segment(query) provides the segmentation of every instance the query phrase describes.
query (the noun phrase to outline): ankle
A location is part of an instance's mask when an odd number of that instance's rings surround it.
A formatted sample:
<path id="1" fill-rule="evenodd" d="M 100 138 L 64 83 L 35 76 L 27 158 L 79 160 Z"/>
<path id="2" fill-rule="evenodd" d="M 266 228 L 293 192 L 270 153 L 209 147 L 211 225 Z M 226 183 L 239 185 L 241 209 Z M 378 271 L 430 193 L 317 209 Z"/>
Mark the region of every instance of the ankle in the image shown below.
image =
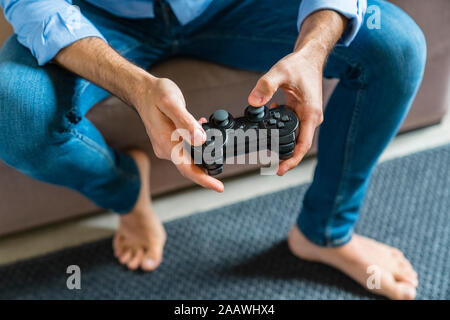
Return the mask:
<path id="1" fill-rule="evenodd" d="M 321 260 L 320 255 L 320 250 L 322 248 L 315 244 L 305 237 L 299 228 L 295 224 L 291 229 L 287 240 L 288 246 L 291 252 L 296 256 L 304 260 L 317 261 Z"/>

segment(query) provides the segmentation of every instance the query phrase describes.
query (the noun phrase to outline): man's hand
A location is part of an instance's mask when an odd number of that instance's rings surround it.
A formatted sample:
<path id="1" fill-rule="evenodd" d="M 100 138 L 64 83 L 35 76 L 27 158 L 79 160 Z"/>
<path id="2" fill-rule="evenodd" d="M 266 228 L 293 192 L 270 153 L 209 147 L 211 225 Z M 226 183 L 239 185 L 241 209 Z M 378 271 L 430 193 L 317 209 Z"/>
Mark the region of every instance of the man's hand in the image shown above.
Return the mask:
<path id="1" fill-rule="evenodd" d="M 294 155 L 280 164 L 277 174 L 281 176 L 287 171 L 295 166 L 300 162 L 311 146 L 315 130 L 323 120 L 322 107 L 322 68 L 316 63 L 312 63 L 310 58 L 302 56 L 302 53 L 294 53 L 287 56 L 281 60 L 269 70 L 270 71 L 260 78 L 255 88 L 252 92 L 249 98 L 249 103 L 254 106 L 260 106 L 266 104 L 280 87 L 286 95 L 286 104 L 296 112 L 300 122 L 300 132 L 294 152 Z"/>
<path id="2" fill-rule="evenodd" d="M 187 137 L 182 137 L 187 141 L 196 145 L 202 144 L 206 140 L 206 135 L 201 126 L 187 110 L 184 98 L 180 90 L 176 84 L 169 79 L 161 78 L 153 78 L 146 82 L 142 83 L 142 88 L 136 95 L 135 106 L 143 121 L 152 144 L 154 151 L 158 158 L 171 160 L 172 151 L 179 142 L 177 141 L 171 141 L 172 133 L 177 129 L 182 129 L 187 130 L 191 135 Z M 175 164 L 180 173 L 187 178 L 206 188 L 212 189 L 218 192 L 222 192 L 224 188 L 222 182 L 206 174 L 204 170 L 200 168 L 190 159 L 183 159 L 180 164 Z M 183 157 L 190 157 L 189 152 L 184 152 Z"/>
<path id="3" fill-rule="evenodd" d="M 190 137 L 186 137 L 191 143 L 200 144 L 204 142 L 206 136 L 200 125 L 187 110 L 183 96 L 176 84 L 167 79 L 156 78 L 144 70 L 126 60 L 101 39 L 92 37 L 79 40 L 61 50 L 55 57 L 54 62 L 109 91 L 130 105 L 134 106 L 140 115 L 152 143 L 155 152 L 158 157 L 171 160 L 171 148 L 179 142 L 171 142 L 171 135 L 175 129 L 187 129 L 190 133 Z M 206 188 L 222 192 L 224 188 L 222 182 L 206 174 L 206 172 L 195 165 L 191 159 L 185 159 L 182 164 L 176 165 L 181 174 Z M 185 152 L 183 156 L 187 157 L 189 153 Z"/>
<path id="4" fill-rule="evenodd" d="M 293 156 L 289 159 L 281 162 L 277 174 L 281 176 L 299 163 L 310 148 L 313 140 L 315 129 L 323 122 L 322 99 L 322 74 L 327 57 L 342 34 L 346 26 L 346 18 L 331 10 L 321 10 L 309 16 L 304 22 L 293 53 L 285 57 L 273 66 L 265 75 L 260 78 L 248 99 L 249 104 L 256 107 L 266 104 L 278 89 L 282 89 L 286 96 L 286 104 L 295 111 L 300 121 L 300 132 Z"/>

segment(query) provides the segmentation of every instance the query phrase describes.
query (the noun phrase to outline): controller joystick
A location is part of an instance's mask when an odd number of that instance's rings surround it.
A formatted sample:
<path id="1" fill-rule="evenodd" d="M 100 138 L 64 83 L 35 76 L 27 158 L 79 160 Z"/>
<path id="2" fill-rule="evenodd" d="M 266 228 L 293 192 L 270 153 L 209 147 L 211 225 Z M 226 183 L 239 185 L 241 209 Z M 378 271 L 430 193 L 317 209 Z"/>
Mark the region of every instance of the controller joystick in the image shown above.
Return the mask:
<path id="1" fill-rule="evenodd" d="M 253 122 L 258 122 L 265 118 L 264 117 L 266 112 L 265 111 L 266 107 L 258 107 L 248 106 L 245 111 L 245 114 L 248 119 L 249 120 Z"/>
<path id="2" fill-rule="evenodd" d="M 221 109 L 216 111 L 215 111 L 213 115 L 212 114 L 211 119 L 215 126 L 220 127 L 226 127 L 229 123 L 229 113 L 225 110 Z"/>

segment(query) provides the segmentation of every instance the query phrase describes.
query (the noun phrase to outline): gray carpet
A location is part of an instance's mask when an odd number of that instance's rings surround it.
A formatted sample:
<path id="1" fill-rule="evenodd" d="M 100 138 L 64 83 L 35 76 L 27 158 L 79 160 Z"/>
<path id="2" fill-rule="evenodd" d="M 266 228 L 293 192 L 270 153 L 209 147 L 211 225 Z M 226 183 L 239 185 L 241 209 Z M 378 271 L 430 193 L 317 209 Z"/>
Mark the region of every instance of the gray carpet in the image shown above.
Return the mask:
<path id="1" fill-rule="evenodd" d="M 167 223 L 168 240 L 163 263 L 152 275 L 127 271 L 115 261 L 111 251 L 111 238 L 34 259 L 0 267 L 0 298 L 9 299 L 192 299 L 370 299 L 379 297 L 365 292 L 360 286 L 341 273 L 326 266 L 296 259 L 289 252 L 284 239 L 300 208 L 302 196 L 307 186 L 303 185 Z M 450 299 L 450 145 L 387 162 L 378 166 L 375 172 L 357 228 L 357 232 L 400 248 L 411 261 L 419 275 L 418 299 Z M 66 267 L 73 264 L 80 265 L 82 274 L 80 290 L 67 290 L 66 285 Z"/>

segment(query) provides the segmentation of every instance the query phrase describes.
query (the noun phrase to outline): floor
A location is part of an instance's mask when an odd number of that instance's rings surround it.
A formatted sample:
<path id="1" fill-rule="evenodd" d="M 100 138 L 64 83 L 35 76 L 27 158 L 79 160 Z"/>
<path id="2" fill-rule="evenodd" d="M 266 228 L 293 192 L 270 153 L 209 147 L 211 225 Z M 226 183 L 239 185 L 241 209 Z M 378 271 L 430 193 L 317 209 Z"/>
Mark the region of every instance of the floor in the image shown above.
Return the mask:
<path id="1" fill-rule="evenodd" d="M 311 181 L 316 159 L 310 158 L 281 178 L 274 176 L 261 176 L 258 172 L 226 180 L 224 194 L 219 194 L 196 187 L 154 199 L 155 210 L 163 221 L 168 221 L 192 214 L 197 212 L 211 209 L 279 190 Z M 31 257 L 102 238 L 112 235 L 117 225 L 117 216 L 109 211 L 91 216 L 77 219 L 17 234 L 0 239 L 0 265 Z M 450 114 L 441 124 L 427 128 L 403 134 L 395 138 L 383 154 L 379 161 L 383 161 L 440 145 L 450 143 Z"/>

